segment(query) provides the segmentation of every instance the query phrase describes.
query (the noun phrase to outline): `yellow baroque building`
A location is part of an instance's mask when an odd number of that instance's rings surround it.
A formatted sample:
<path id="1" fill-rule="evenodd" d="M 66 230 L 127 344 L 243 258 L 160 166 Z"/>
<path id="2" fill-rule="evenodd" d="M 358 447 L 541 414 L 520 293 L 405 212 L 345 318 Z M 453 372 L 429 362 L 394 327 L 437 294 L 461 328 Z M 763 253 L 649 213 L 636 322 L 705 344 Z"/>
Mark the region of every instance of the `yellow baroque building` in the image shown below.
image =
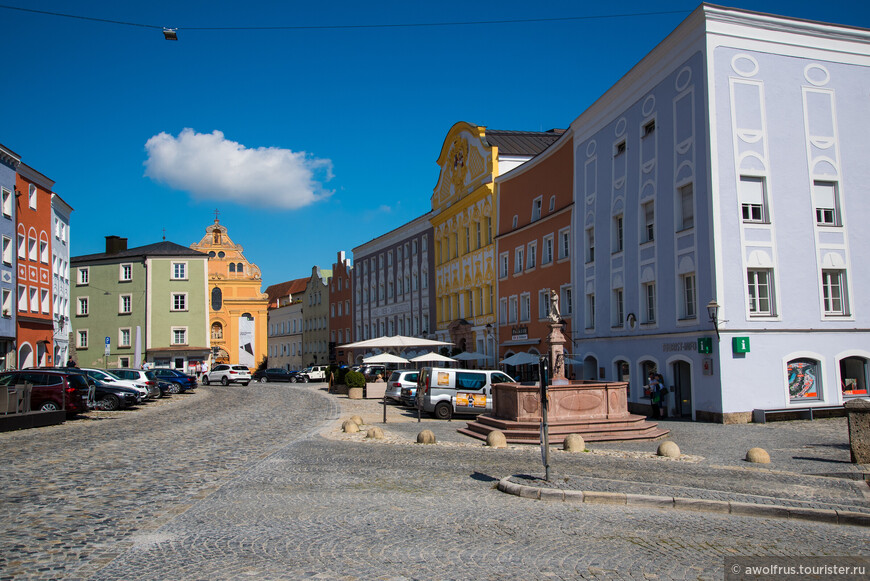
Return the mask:
<path id="1" fill-rule="evenodd" d="M 452 342 L 463 351 L 475 351 L 489 357 L 487 364 L 493 365 L 496 353 L 492 331 L 497 322 L 495 312 L 497 282 L 495 236 L 498 202 L 494 181 L 497 176 L 519 166 L 557 140 L 562 131 L 556 130 L 541 132 L 491 130 L 460 121 L 452 127 L 445 138 L 437 162 L 440 168 L 439 178 L 432 196 L 435 274 L 437 339 Z"/>
<path id="2" fill-rule="evenodd" d="M 215 219 L 214 224 L 206 228 L 206 234 L 199 243 L 192 244 L 191 248 L 208 254 L 208 288 L 210 303 L 210 321 L 211 343 L 215 356 L 212 363 L 223 363 L 242 364 L 254 369 L 267 354 L 268 295 L 261 292 L 262 278 L 260 268 L 245 259 L 242 246 L 234 243 L 227 234 L 227 229 Z"/>

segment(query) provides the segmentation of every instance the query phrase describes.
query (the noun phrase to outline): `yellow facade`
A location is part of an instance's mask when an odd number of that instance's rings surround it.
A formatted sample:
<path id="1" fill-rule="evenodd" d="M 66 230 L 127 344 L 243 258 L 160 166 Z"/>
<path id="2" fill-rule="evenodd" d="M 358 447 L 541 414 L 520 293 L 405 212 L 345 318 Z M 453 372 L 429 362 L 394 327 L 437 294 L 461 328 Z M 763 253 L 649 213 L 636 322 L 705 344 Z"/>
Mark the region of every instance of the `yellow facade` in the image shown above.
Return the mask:
<path id="1" fill-rule="evenodd" d="M 485 128 L 461 122 L 453 126 L 446 137 L 438 160 L 440 175 L 432 197 L 434 240 L 437 332 L 438 338 L 456 343 L 459 347 L 473 352 L 485 336 L 483 330 L 487 324 L 495 325 L 496 262 L 494 237 L 497 202 L 493 182 L 498 173 L 497 148 L 485 142 Z"/>
<path id="2" fill-rule="evenodd" d="M 206 234 L 200 242 L 190 245 L 192 249 L 208 254 L 208 287 L 211 345 L 220 348 L 214 362 L 240 364 L 255 368 L 267 354 L 267 321 L 268 298 L 261 290 L 262 281 L 260 268 L 245 259 L 242 246 L 235 244 L 227 234 L 227 229 L 216 219 L 213 225 L 206 228 Z"/>

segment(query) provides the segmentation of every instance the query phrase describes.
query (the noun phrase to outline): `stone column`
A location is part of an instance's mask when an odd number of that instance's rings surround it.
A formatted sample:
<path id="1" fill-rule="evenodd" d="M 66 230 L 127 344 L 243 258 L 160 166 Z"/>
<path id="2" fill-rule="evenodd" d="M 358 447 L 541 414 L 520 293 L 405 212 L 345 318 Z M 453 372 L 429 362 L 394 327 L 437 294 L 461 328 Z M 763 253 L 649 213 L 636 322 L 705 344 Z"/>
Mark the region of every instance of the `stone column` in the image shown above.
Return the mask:
<path id="1" fill-rule="evenodd" d="M 862 399 L 855 399 L 845 403 L 844 407 L 848 415 L 849 438 L 850 442 L 851 457 L 852 463 L 863 464 L 870 464 L 870 401 Z"/>
<path id="2" fill-rule="evenodd" d="M 567 379 L 565 375 L 564 350 L 565 338 L 561 331 L 563 324 L 552 322 L 550 324 L 551 331 L 547 337 L 546 341 L 549 346 L 549 354 L 551 365 L 551 381 L 553 384 L 557 383 L 566 383 Z"/>

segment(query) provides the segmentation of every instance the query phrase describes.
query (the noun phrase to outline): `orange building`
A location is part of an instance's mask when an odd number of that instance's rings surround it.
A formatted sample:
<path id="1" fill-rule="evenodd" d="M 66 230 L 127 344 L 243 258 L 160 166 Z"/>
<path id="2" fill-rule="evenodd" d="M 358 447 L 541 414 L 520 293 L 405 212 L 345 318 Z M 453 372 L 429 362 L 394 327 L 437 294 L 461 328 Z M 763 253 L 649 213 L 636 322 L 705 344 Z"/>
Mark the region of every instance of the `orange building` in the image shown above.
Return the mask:
<path id="1" fill-rule="evenodd" d="M 498 234 L 496 240 L 499 308 L 498 325 L 499 360 L 523 352 L 539 355 L 548 352 L 544 341 L 549 332 L 548 319 L 551 289 L 559 294 L 561 315 L 566 325 L 562 330 L 566 337 L 572 336 L 569 326 L 574 306 L 574 293 L 571 287 L 571 268 L 573 193 L 573 139 L 570 130 L 536 157 L 500 176 L 495 181 L 498 191 Z M 509 369 L 514 375 L 527 376 L 530 368 Z M 572 351 L 569 343 L 565 352 Z"/>
<path id="2" fill-rule="evenodd" d="M 51 202 L 53 181 L 25 164 L 20 162 L 17 170 L 15 199 L 16 207 L 17 251 L 17 303 L 16 332 L 18 367 L 62 365 L 66 362 L 52 362 L 54 327 L 52 317 L 52 298 L 51 235 L 52 207 Z"/>

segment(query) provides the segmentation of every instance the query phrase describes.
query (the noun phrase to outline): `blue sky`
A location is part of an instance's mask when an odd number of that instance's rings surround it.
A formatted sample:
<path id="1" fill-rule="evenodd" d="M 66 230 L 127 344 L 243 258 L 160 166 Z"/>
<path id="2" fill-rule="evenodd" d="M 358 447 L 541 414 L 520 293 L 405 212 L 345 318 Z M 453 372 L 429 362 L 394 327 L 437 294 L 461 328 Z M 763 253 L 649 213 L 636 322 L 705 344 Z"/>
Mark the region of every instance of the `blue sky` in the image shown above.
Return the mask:
<path id="1" fill-rule="evenodd" d="M 616 3 L 485 1 L 463 3 L 357 2 L 306 3 L 252 0 L 243 3 L 215 0 L 130 2 L 37 0 L 0 0 L 3 5 L 153 26 L 178 27 L 179 42 L 164 41 L 161 29 L 90 21 L 0 8 L 0 26 L 6 57 L 2 73 L 0 142 L 20 154 L 25 162 L 57 182 L 54 190 L 72 205 L 72 254 L 102 252 L 106 235 L 121 235 L 134 247 L 166 239 L 185 245 L 200 241 L 217 210 L 232 239 L 243 246 L 247 258 L 262 268 L 264 286 L 309 275 L 313 264 L 328 269 L 337 256 L 427 212 L 438 175 L 436 160 L 446 133 L 455 122 L 465 121 L 495 129 L 540 130 L 566 126 L 678 25 L 698 4 L 691 2 L 632 1 Z M 856 1 L 739 1 L 728 5 L 765 12 L 870 28 L 870 4 Z M 196 28 L 396 24 L 570 17 L 673 11 L 678 13 L 601 19 L 427 27 L 282 30 L 190 30 Z"/>

